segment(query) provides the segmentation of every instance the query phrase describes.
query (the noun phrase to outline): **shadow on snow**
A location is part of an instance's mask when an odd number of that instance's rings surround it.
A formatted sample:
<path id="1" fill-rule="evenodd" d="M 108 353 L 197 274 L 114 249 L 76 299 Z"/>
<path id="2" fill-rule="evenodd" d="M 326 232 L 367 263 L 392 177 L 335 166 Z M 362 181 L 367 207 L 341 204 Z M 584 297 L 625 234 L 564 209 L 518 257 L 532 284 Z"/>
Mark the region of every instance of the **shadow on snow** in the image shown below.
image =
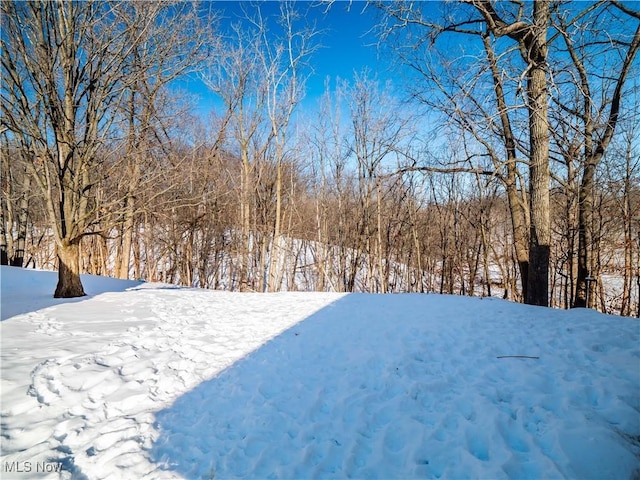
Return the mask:
<path id="1" fill-rule="evenodd" d="M 457 297 L 438 296 L 437 305 L 447 307 L 440 312 L 430 308 L 435 295 L 382 295 L 350 294 L 320 310 L 207 381 L 178 398 L 173 405 L 156 414 L 156 427 L 161 434 L 150 451 L 151 460 L 164 469 L 175 472 L 186 478 L 310 478 L 339 476 L 374 477 L 410 477 L 424 475 L 428 460 L 407 455 L 412 449 L 404 442 L 421 435 L 420 423 L 415 421 L 423 410 L 414 379 L 426 368 L 426 359 L 416 352 L 429 352 L 428 336 L 423 333 L 437 324 L 455 323 L 455 311 L 490 308 L 490 301 Z M 411 421 L 391 427 L 387 424 L 398 414 Z M 378 445 L 379 451 L 371 452 L 371 445 Z M 453 312 L 453 319 L 444 319 Z"/>

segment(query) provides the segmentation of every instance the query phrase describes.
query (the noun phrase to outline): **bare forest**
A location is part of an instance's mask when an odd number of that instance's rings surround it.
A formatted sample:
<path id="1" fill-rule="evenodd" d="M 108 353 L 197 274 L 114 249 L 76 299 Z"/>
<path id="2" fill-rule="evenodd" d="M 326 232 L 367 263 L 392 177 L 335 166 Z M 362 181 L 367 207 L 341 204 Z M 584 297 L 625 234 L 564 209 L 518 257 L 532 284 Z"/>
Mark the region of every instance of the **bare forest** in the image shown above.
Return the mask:
<path id="1" fill-rule="evenodd" d="M 227 22 L 215 2 L 2 2 L 1 144 L 2 178 L 0 249 L 3 264 L 60 271 L 55 297 L 84 296 L 80 273 L 86 273 L 214 289 L 249 291 L 429 292 L 500 297 L 520 302 L 560 308 L 587 307 L 625 316 L 640 316 L 640 11 L 638 2 L 495 1 L 470 0 L 442 2 L 369 2 L 379 55 L 394 59 L 392 81 L 370 68 L 346 78 L 326 78 L 324 93 L 312 101 L 306 94 L 316 55 L 328 35 L 317 12 L 349 8 L 354 16 L 366 4 L 282 2 L 267 15 L 263 4 L 243 4 L 243 17 Z M 198 99 L 184 85 L 197 80 L 216 103 L 206 115 L 196 108 Z"/>

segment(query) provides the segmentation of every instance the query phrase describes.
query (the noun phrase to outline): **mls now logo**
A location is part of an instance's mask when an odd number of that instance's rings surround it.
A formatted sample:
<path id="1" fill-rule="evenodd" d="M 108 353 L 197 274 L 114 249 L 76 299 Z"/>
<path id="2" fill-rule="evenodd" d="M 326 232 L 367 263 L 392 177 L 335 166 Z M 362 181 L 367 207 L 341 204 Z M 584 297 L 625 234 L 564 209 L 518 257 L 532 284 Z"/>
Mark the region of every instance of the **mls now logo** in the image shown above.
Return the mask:
<path id="1" fill-rule="evenodd" d="M 62 471 L 62 463 L 43 462 L 17 461 L 9 462 L 5 461 L 2 466 L 2 471 L 5 473 L 29 473 L 33 472 L 38 473 L 54 473 Z"/>

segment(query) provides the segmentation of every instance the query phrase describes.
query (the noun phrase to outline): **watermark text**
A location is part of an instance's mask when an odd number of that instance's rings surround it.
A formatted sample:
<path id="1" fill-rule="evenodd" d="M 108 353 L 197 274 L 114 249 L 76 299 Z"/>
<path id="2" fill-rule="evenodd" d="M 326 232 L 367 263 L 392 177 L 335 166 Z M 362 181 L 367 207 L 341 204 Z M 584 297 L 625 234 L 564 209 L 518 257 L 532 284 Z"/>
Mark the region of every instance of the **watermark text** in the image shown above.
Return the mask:
<path id="1" fill-rule="evenodd" d="M 63 464 L 58 462 L 38 461 L 34 462 L 30 461 L 3 461 L 1 467 L 1 471 L 4 473 L 58 473 L 62 471 Z"/>

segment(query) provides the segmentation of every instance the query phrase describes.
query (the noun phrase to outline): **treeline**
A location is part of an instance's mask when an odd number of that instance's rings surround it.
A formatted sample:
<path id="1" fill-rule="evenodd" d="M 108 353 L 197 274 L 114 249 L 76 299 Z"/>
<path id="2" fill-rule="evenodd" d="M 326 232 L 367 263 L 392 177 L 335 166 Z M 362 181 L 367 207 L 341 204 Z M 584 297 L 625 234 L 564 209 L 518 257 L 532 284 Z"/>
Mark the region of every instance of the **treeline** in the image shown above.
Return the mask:
<path id="1" fill-rule="evenodd" d="M 82 243 L 81 270 L 87 273 L 216 289 L 259 291 L 294 290 L 390 292 L 429 292 L 502 297 L 522 302 L 519 274 L 513 248 L 508 202 L 498 181 L 479 174 L 421 173 L 385 174 L 369 178 L 353 164 L 341 165 L 341 156 L 324 156 L 317 148 L 327 146 L 304 138 L 299 153 L 284 164 L 282 234 L 277 245 L 274 241 L 276 171 L 269 158 L 255 165 L 254 185 L 250 192 L 250 237 L 245 243 L 240 226 L 241 160 L 228 152 L 217 152 L 212 145 L 146 152 L 151 164 L 162 165 L 161 172 L 142 172 L 141 176 L 150 179 L 139 186 L 136 193 L 137 208 L 129 221 L 124 207 L 105 212 Z M 594 308 L 611 313 L 638 315 L 638 274 L 636 260 L 640 251 L 639 224 L 640 188 L 611 163 L 598 183 L 594 201 L 598 211 L 594 248 L 597 284 Z M 55 243 L 47 223 L 43 199 L 37 190 L 23 190 L 28 183 L 24 168 L 16 168 L 5 177 L 11 188 L 3 213 L 14 228 L 6 233 L 3 249 L 14 264 L 42 268 L 56 268 Z M 551 306 L 570 308 L 575 294 L 577 227 L 577 199 L 561 188 L 552 191 L 553 243 L 551 255 Z M 117 168 L 96 194 L 106 197 L 130 180 L 130 172 Z M 16 152 L 4 151 L 3 158 L 15 158 Z M 339 143 L 347 142 L 350 131 Z"/>
<path id="2" fill-rule="evenodd" d="M 211 5 L 124 2 L 58 3 L 5 2 L 2 6 L 2 228 L 0 242 L 3 263 L 60 269 L 56 296 L 83 295 L 79 272 L 240 291 L 317 290 L 387 292 L 430 292 L 495 296 L 564 308 L 587 305 L 612 313 L 637 316 L 640 281 L 640 186 L 638 87 L 632 80 L 640 38 L 637 13 L 618 3 L 574 5 L 543 1 L 519 10 L 512 5 L 460 4 L 446 16 L 435 17 L 428 4 L 380 3 L 379 40 L 394 54 L 407 82 L 381 83 L 369 71 L 326 82 L 325 95 L 313 109 L 300 107 L 321 34 L 292 3 L 279 3 L 279 13 L 265 16 L 259 6 L 247 8 L 245 20 L 222 27 Z M 197 116 L 189 95 L 177 89 L 176 79 L 188 74 L 200 78 L 219 102 L 209 117 Z M 471 38 L 472 57 L 438 45 L 443 35 Z M 533 104 L 532 70 L 538 69 L 539 93 L 545 96 L 545 108 Z M 620 27 L 605 33 L 592 27 L 594 18 L 618 20 Z M 527 57 L 526 48 L 540 49 L 537 60 Z M 545 126 L 534 143 L 530 133 Z M 545 34 L 534 41 L 524 33 Z M 459 27 L 461 20 L 479 30 Z"/>

